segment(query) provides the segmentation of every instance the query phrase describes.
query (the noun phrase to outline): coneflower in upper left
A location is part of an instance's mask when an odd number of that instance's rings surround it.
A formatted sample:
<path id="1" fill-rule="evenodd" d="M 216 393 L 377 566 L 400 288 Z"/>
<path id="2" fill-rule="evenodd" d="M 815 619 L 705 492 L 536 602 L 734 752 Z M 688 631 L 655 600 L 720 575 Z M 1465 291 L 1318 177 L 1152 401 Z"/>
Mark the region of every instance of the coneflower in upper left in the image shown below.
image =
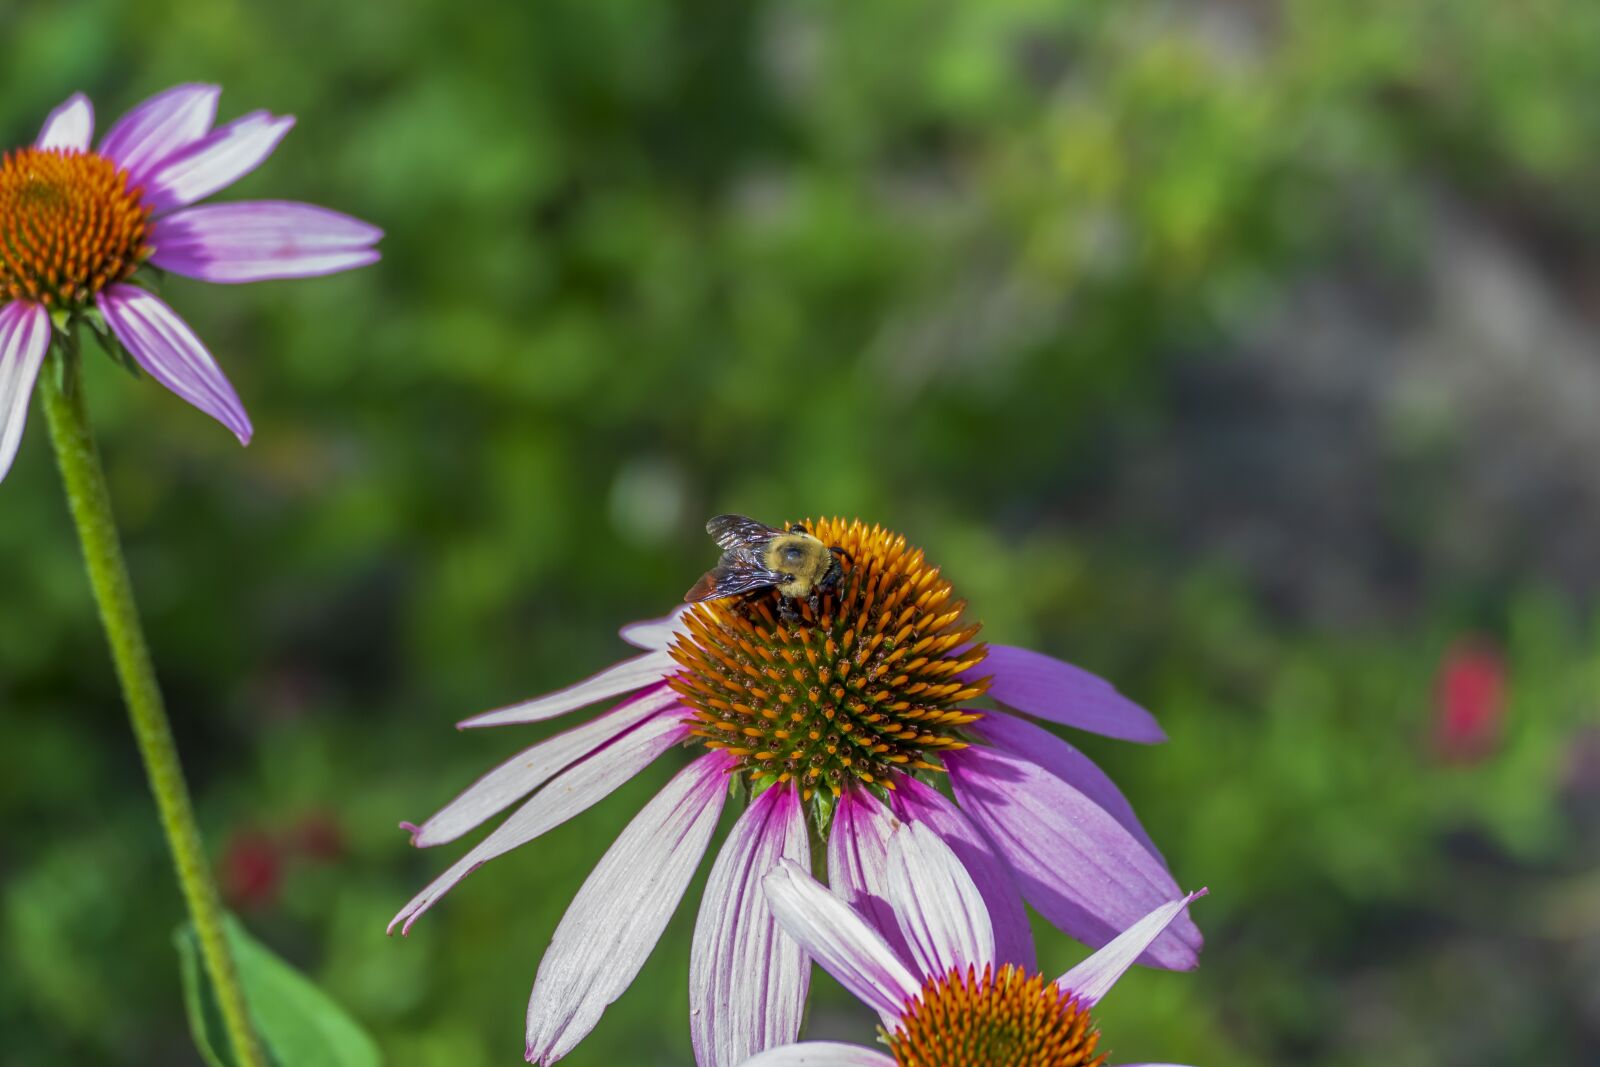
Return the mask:
<path id="1" fill-rule="evenodd" d="M 314 205 L 284 201 L 251 201 L 191 207 L 250 173 L 270 155 L 295 120 L 258 110 L 212 130 L 220 88 L 208 85 L 180 85 L 148 99 L 121 118 L 93 149 L 93 109 L 87 97 L 77 93 L 49 115 L 34 145 L 6 153 L 0 167 L 0 480 L 7 474 L 19 444 L 33 388 L 54 334 L 70 344 L 75 321 L 85 321 L 113 337 L 148 375 L 249 443 L 251 421 L 230 383 L 200 339 L 168 305 L 135 282 L 145 265 L 206 281 L 228 283 L 329 274 L 373 263 L 381 230 L 364 222 Z"/>
<path id="2" fill-rule="evenodd" d="M 108 353 L 123 358 L 248 442 L 252 425 L 233 388 L 201 341 L 171 308 L 140 284 L 156 270 L 224 283 L 327 274 L 374 262 L 381 231 L 365 222 L 308 204 L 273 200 L 192 207 L 255 169 L 274 150 L 294 119 L 255 111 L 213 131 L 218 87 L 180 84 L 129 111 L 93 149 L 93 110 L 87 98 L 77 93 L 49 115 L 35 143 L 0 158 L 0 479 L 8 472 L 19 444 L 32 395 L 40 394 L 90 581 L 139 749 L 232 1054 L 240 1067 L 266 1067 L 270 1057 L 255 1032 L 242 983 L 231 958 L 223 918 L 126 568 L 83 390 L 80 337 L 85 328 L 99 334 Z"/>

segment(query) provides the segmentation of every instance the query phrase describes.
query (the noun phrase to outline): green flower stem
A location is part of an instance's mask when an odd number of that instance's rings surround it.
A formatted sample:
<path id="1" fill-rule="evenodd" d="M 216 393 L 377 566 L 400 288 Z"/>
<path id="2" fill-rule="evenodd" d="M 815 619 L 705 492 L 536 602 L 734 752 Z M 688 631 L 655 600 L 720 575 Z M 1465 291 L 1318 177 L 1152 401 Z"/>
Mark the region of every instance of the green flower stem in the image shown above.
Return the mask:
<path id="1" fill-rule="evenodd" d="M 239 1067 L 266 1067 L 266 1059 L 251 1023 L 243 989 L 225 937 L 222 907 L 205 852 L 142 628 L 84 398 L 76 336 L 69 332 L 42 370 L 38 383 L 70 508 L 78 532 L 92 589 L 179 881 Z"/>

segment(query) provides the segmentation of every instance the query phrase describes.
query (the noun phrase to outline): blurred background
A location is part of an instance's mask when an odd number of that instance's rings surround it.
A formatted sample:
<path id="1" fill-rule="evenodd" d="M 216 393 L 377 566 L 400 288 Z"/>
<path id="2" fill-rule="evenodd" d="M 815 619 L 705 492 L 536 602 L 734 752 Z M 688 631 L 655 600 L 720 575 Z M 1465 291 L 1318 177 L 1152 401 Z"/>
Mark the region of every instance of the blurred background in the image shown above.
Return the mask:
<path id="1" fill-rule="evenodd" d="M 125 108 L 178 80 L 224 83 L 223 119 L 260 106 L 301 118 L 272 161 L 224 198 L 304 198 L 374 220 L 388 231 L 382 264 L 349 276 L 227 289 L 171 280 L 164 292 L 209 342 L 256 418 L 250 449 L 166 393 L 92 358 L 90 395 L 151 636 L 224 892 L 252 931 L 335 995 L 400 1065 L 520 1064 L 523 1010 L 539 958 L 567 902 L 614 834 L 669 775 L 664 765 L 568 826 L 474 874 L 404 940 L 383 935 L 389 916 L 460 850 L 414 851 L 400 830 L 548 728 L 456 733 L 457 719 L 562 685 L 625 654 L 616 627 L 666 610 L 715 556 L 701 525 L 711 513 L 856 516 L 898 528 L 942 564 L 992 639 L 1038 647 L 1100 672 L 1159 715 L 1172 741 L 1154 749 L 1077 737 L 1127 791 L 1183 884 L 1213 889 L 1195 913 L 1210 942 L 1197 974 L 1135 973 L 1099 1013 L 1114 1059 L 1236 1067 L 1600 1062 L 1600 381 L 1600 5 L 1588 0 L 1365 2 L 990 0 L 325 4 L 10 0 L 1 10 L 0 135 L 20 145 L 71 90 L 92 94 L 104 129 Z M 0 502 L 0 1062 L 192 1064 L 171 940 L 181 910 L 81 572 L 41 419 L 34 419 Z M 567 1063 L 686 1063 L 687 905 L 635 984 Z M 869 1040 L 871 1021 L 829 985 L 812 1007 L 817 1031 Z M 1040 959 L 1062 970 L 1082 951 L 1051 933 Z"/>

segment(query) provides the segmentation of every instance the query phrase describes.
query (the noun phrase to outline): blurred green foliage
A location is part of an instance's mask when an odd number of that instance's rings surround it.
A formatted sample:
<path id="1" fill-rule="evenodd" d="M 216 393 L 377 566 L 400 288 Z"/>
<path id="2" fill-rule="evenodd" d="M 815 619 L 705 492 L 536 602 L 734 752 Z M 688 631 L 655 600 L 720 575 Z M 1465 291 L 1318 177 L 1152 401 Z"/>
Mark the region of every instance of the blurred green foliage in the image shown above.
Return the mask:
<path id="1" fill-rule="evenodd" d="M 220 81 L 225 118 L 261 106 L 301 117 L 282 149 L 229 197 L 307 198 L 375 221 L 388 231 L 381 265 L 346 277 L 234 289 L 172 281 L 165 293 L 216 351 L 257 421 L 250 450 L 167 394 L 95 360 L 90 391 L 130 555 L 202 815 L 246 924 L 362 1019 L 396 1065 L 519 1063 L 523 1006 L 540 954 L 574 889 L 659 780 L 639 780 L 581 819 L 474 875 L 404 941 L 384 938 L 385 921 L 450 855 L 413 853 L 394 823 L 423 816 L 538 731 L 453 732 L 464 715 L 552 688 L 620 656 L 619 623 L 662 612 L 712 559 L 703 517 L 730 508 L 772 518 L 839 512 L 898 527 L 944 565 L 993 638 L 1043 648 L 1102 672 L 1160 714 L 1173 740 L 1157 750 L 1087 742 L 1132 798 L 1184 884 L 1212 886 L 1197 914 L 1211 941 L 1198 975 L 1135 974 L 1103 1008 L 1116 1057 L 1231 1065 L 1580 1063 L 1600 1056 L 1593 766 L 1600 639 L 1581 597 L 1545 593 L 1533 567 L 1444 574 L 1397 608 L 1342 627 L 1284 612 L 1230 561 L 1197 548 L 1183 520 L 1133 519 L 1101 505 L 1138 472 L 1137 445 L 1177 434 L 1177 384 L 1193 366 L 1227 357 L 1297 277 L 1375 262 L 1401 280 L 1427 255 L 1435 200 L 1532 215 L 1585 249 L 1600 245 L 1600 6 L 1588 1 L 1092 3 L 1082 0 L 647 3 L 637 0 L 349 5 L 14 0 L 1 11 L 0 131 L 18 145 L 69 91 L 90 91 L 102 121 L 174 81 Z M 97 631 L 42 430 L 33 425 L 0 498 L 0 873 L 0 1024 L 7 1063 L 191 1063 L 170 932 L 181 917 Z M 1444 764 L 1430 746 L 1436 664 L 1462 629 L 1486 630 L 1504 646 L 1512 690 L 1501 744 L 1473 765 Z M 687 906 L 636 984 L 568 1063 L 686 1063 Z M 871 1023 L 827 986 L 814 1028 L 861 1041 Z M 1065 969 L 1075 949 L 1050 935 L 1040 957 Z"/>

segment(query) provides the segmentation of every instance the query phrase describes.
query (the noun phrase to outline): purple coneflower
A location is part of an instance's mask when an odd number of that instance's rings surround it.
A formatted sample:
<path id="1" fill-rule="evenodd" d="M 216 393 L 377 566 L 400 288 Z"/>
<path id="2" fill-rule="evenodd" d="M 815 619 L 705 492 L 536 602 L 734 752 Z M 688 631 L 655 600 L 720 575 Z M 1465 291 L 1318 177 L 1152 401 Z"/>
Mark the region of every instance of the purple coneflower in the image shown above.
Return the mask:
<path id="1" fill-rule="evenodd" d="M 93 110 L 88 98 L 77 93 L 49 115 L 34 145 L 5 154 L 0 168 L 0 479 L 8 472 L 22 434 L 31 391 L 50 344 L 53 324 L 65 333 L 72 318 L 82 317 L 108 332 L 152 378 L 232 431 L 245 444 L 252 434 L 251 422 L 231 385 L 198 337 L 166 303 L 131 281 L 143 265 L 220 284 L 321 275 L 375 262 L 381 231 L 365 222 L 312 205 L 279 200 L 191 206 L 255 170 L 271 153 L 295 120 L 258 110 L 213 130 L 219 87 L 182 84 L 147 100 L 122 117 L 92 150 Z"/>
<path id="2" fill-rule="evenodd" d="M 764 878 L 765 891 L 781 925 L 818 963 L 881 1018 L 880 1039 L 888 1051 L 832 1042 L 805 1042 L 774 1048 L 746 1061 L 745 1067 L 1099 1067 L 1107 1061 L 1089 1012 L 1133 963 L 1205 889 L 1156 907 L 1083 962 L 1053 981 L 1008 962 L 999 954 L 985 902 L 965 868 L 937 835 L 919 824 L 897 826 L 888 845 L 887 903 L 909 955 L 897 951 L 883 938 L 881 928 L 809 876 L 804 869 L 787 860 Z"/>
<path id="3" fill-rule="evenodd" d="M 391 924 L 405 929 L 474 868 L 535 838 L 596 803 L 674 746 L 705 747 L 633 821 L 596 867 L 562 920 L 538 971 L 527 1018 L 527 1057 L 552 1064 L 580 1042 L 643 966 L 708 846 L 734 776 L 750 783 L 754 797 L 718 854 L 700 906 L 691 957 L 691 1037 L 701 1067 L 727 1067 L 798 1036 L 809 969 L 800 947 L 779 929 L 760 889 L 761 879 L 783 860 L 809 865 L 811 828 L 827 833 L 830 880 L 896 941 L 899 928 L 884 908 L 889 832 L 900 821 L 925 824 L 952 847 L 970 872 L 993 919 L 999 959 L 1031 970 L 1033 955 L 1024 900 L 1057 926 L 1091 946 L 1103 946 L 1152 908 L 1180 892 L 1124 797 L 1096 766 L 1066 742 L 1018 715 L 975 703 L 982 698 L 1043 719 L 1137 742 L 1164 739 L 1154 719 L 1101 680 L 1065 663 L 1019 648 L 978 644 L 949 582 L 900 536 L 853 521 L 808 522 L 808 531 L 847 554 L 840 585 L 792 625 L 779 622 L 777 592 L 712 602 L 622 630 L 624 639 L 646 651 L 568 689 L 464 721 L 463 728 L 537 722 L 616 697 L 628 698 L 584 724 L 526 749 L 482 778 L 421 826 L 406 826 L 423 848 L 453 840 L 532 793 L 519 809 L 404 907 Z M 1147 948 L 1140 962 L 1175 969 L 1193 968 L 1202 939 L 1185 915 Z M 927 783 L 947 771 L 955 802 Z"/>

